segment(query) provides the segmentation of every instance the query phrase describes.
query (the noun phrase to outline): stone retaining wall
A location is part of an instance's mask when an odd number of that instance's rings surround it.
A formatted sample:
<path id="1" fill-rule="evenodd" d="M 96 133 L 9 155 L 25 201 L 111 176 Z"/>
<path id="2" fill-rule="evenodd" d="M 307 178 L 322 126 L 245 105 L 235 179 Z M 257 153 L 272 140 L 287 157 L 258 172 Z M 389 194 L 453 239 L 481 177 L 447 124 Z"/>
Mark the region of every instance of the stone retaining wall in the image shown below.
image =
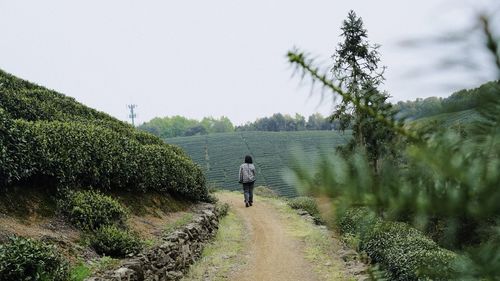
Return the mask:
<path id="1" fill-rule="evenodd" d="M 204 204 L 201 209 L 194 217 L 190 223 L 171 233 L 164 237 L 159 245 L 153 247 L 133 258 L 124 261 L 119 269 L 104 273 L 103 276 L 89 278 L 85 281 L 149 281 L 180 280 L 191 264 L 200 257 L 205 243 L 211 239 L 217 232 L 219 221 L 219 215 L 217 209 L 214 205 L 208 204 Z"/>

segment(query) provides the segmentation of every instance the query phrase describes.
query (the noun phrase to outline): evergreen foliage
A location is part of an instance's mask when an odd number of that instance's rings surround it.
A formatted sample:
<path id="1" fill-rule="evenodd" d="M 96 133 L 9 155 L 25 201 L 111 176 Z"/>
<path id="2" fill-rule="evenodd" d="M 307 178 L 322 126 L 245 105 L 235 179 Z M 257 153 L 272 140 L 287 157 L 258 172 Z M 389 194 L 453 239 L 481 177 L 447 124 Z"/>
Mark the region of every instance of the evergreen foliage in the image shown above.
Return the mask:
<path id="1" fill-rule="evenodd" d="M 9 281 L 30 280 L 39 281 L 43 280 L 62 281 L 68 280 L 69 274 L 69 266 L 66 261 L 54 246 L 35 240 L 27 238 L 12 237 L 9 242 L 0 245 L 0 281 Z"/>
<path id="2" fill-rule="evenodd" d="M 364 27 L 362 19 L 351 10 L 341 28 L 343 41 L 338 46 L 333 56 L 334 64 L 331 70 L 340 87 L 362 103 L 368 106 L 376 108 L 388 116 L 394 114 L 391 108 L 391 104 L 387 102 L 389 95 L 377 89 L 384 79 L 383 74 L 384 68 L 379 67 L 380 58 L 377 50 L 379 46 L 372 46 L 367 40 L 367 31 Z M 353 142 L 352 146 L 357 145 L 364 146 L 373 164 L 373 168 L 377 169 L 377 161 L 385 154 L 390 142 L 394 137 L 394 133 L 388 129 L 379 121 L 365 112 L 358 106 L 343 98 L 336 108 L 331 118 L 340 121 L 340 127 L 343 131 L 352 124 L 353 134 Z"/>
<path id="3" fill-rule="evenodd" d="M 499 274 L 500 248 L 498 226 L 500 214 L 500 141 L 500 82 L 496 81 L 488 84 L 488 90 L 483 92 L 478 101 L 477 110 L 481 117 L 467 129 L 465 136 L 452 130 L 436 128 L 421 134 L 411 132 L 384 109 L 374 104 L 366 104 L 352 92 L 347 92 L 330 80 L 303 52 L 291 51 L 287 57 L 303 73 L 338 95 L 365 114 L 379 121 L 394 133 L 403 138 L 398 159 L 384 158 L 377 173 L 370 170 L 371 159 L 366 147 L 360 146 L 350 155 L 333 154 L 321 156 L 315 167 L 301 165 L 302 159 L 292 168 L 296 184 L 314 193 L 323 193 L 335 198 L 337 215 L 341 219 L 353 207 L 365 207 L 370 215 L 388 221 L 390 226 L 380 228 L 380 235 L 373 239 L 373 247 L 366 246 L 365 251 L 397 275 L 405 271 L 406 264 L 395 262 L 407 249 L 410 253 L 430 266 L 425 272 L 432 275 L 452 268 L 448 279 L 481 280 L 498 280 Z M 463 257 L 449 264 L 448 254 L 419 255 L 416 249 L 403 238 L 412 235 L 413 230 L 406 231 L 400 221 L 409 224 L 432 237 L 442 246 L 460 253 Z M 493 37 L 487 20 L 483 20 L 484 30 L 488 40 L 488 46 L 495 58 L 499 58 L 498 40 Z M 354 233 L 362 237 L 370 237 L 375 227 L 354 227 Z M 390 251 L 398 254 L 384 253 L 383 246 L 387 246 Z M 426 242 L 422 240 L 421 247 L 427 250 Z M 391 256 L 386 261 L 382 256 Z"/>

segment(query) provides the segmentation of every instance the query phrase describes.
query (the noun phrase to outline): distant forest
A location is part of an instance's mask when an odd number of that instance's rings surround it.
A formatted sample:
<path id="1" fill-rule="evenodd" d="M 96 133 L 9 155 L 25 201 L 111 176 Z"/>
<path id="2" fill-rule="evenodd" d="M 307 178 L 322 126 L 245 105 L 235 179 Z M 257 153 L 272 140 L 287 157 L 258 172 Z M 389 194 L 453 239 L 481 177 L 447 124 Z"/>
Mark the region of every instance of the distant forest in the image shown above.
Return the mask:
<path id="1" fill-rule="evenodd" d="M 240 126 L 234 126 L 230 119 L 224 116 L 219 118 L 205 117 L 200 121 L 180 116 L 165 117 L 161 118 L 158 117 L 144 123 L 138 127 L 139 129 L 153 134 L 162 138 L 167 138 L 183 136 L 203 135 L 208 134 L 241 131 L 294 131 L 317 130 L 333 130 L 338 128 L 338 122 L 330 122 L 329 118 L 317 113 L 306 118 L 298 113 L 293 116 L 286 114 L 276 113 L 269 117 L 260 118 L 253 122 L 249 122 Z"/>
<path id="2" fill-rule="evenodd" d="M 401 101 L 393 105 L 397 113 L 397 117 L 400 119 L 407 119 L 412 120 L 444 113 L 449 113 L 462 111 L 476 108 L 480 102 L 482 97 L 495 90 L 495 86 L 499 81 L 491 81 L 477 88 L 468 90 L 467 89 L 456 92 L 446 98 L 430 97 L 424 99 L 418 98 L 414 101 Z"/>
<path id="3" fill-rule="evenodd" d="M 338 120 L 333 120 L 328 116 L 324 116 L 319 113 L 315 113 L 307 118 L 299 114 L 293 116 L 286 114 L 276 113 L 271 116 L 258 119 L 240 126 L 235 126 L 229 118 L 223 116 L 219 118 L 205 117 L 201 121 L 180 116 L 165 117 L 161 118 L 158 117 L 144 123 L 138 127 L 139 129 L 153 134 L 164 139 L 169 138 L 183 136 L 204 135 L 214 133 L 220 133 L 240 131 L 294 131 L 317 130 L 338 130 L 340 126 Z M 446 98 L 435 97 L 419 98 L 413 101 L 400 101 L 393 105 L 393 109 L 397 112 L 396 117 L 400 119 L 414 120 L 439 114 L 457 112 L 476 108 L 479 103 L 482 96 L 490 91 L 494 90 L 495 80 L 474 89 L 458 91 Z"/>

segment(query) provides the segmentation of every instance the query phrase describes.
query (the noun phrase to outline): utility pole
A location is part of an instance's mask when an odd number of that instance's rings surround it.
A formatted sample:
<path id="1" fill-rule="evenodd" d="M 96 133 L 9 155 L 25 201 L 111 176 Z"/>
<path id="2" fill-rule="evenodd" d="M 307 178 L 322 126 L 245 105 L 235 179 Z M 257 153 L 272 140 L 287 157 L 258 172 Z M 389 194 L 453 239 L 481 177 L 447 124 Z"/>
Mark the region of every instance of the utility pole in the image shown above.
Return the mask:
<path id="1" fill-rule="evenodd" d="M 127 106 L 130 110 L 129 118 L 131 118 L 132 125 L 135 127 L 135 123 L 134 120 L 136 117 L 136 112 L 135 114 L 134 109 L 138 106 L 134 104 L 130 104 L 132 105 L 127 105 Z"/>

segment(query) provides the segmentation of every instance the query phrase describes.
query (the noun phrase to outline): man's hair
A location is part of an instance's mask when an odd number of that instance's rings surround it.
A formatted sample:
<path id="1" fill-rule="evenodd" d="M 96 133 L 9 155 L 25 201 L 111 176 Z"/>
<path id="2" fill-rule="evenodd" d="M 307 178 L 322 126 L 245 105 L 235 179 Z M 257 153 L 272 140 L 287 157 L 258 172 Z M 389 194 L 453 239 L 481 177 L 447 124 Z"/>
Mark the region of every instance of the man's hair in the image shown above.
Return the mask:
<path id="1" fill-rule="evenodd" d="M 250 155 L 246 155 L 245 158 L 245 163 L 252 164 L 253 162 L 252 157 Z"/>

